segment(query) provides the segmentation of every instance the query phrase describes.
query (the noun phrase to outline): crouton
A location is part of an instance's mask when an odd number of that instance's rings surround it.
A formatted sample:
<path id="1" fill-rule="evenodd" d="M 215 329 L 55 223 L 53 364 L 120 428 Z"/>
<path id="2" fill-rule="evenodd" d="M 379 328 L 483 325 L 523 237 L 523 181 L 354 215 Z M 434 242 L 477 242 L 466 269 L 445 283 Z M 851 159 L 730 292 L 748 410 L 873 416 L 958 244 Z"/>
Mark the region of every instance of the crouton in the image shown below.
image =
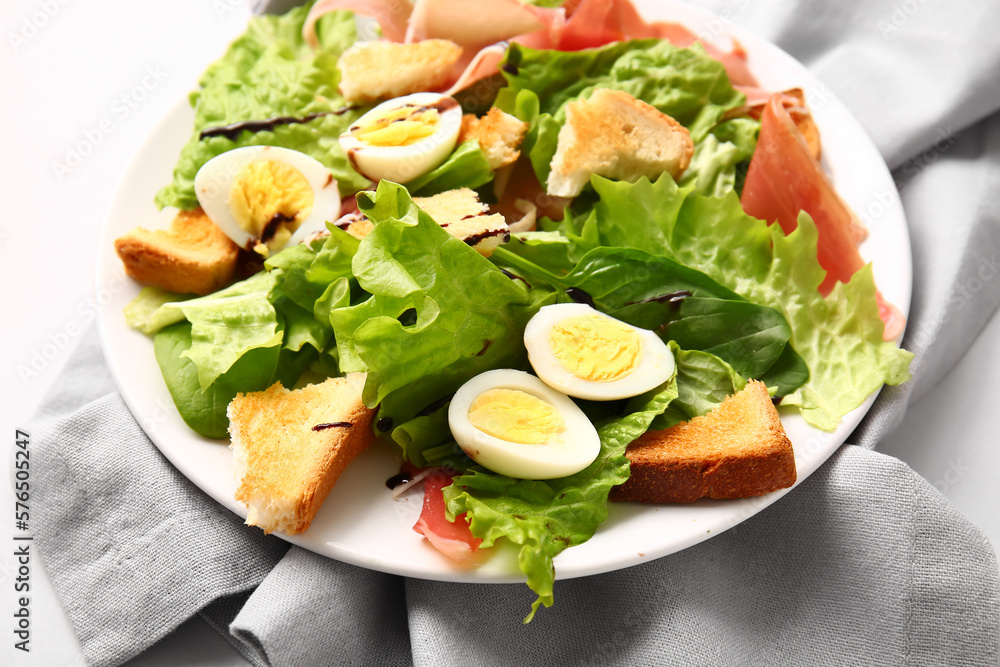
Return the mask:
<path id="1" fill-rule="evenodd" d="M 348 102 L 366 102 L 397 97 L 417 92 L 439 89 L 448 81 L 452 73 L 452 68 L 462 55 L 462 48 L 450 40 L 433 39 L 409 44 L 403 44 L 380 40 L 359 43 L 346 50 L 339 59 L 338 66 L 341 72 L 340 92 Z"/>
<path id="2" fill-rule="evenodd" d="M 413 202 L 422 209 L 436 222 L 453 236 L 466 242 L 481 254 L 488 257 L 500 245 L 510 240 L 510 232 L 502 214 L 489 214 L 487 206 L 479 201 L 477 193 L 469 188 L 461 188 L 426 197 L 414 197 Z M 337 225 L 356 238 L 362 239 L 371 232 L 374 226 L 367 218 L 360 214 L 354 214 L 342 217 Z"/>
<path id="3" fill-rule="evenodd" d="M 282 531 L 289 535 L 300 533 L 307 529 L 325 499 L 348 464 L 371 443 L 374 437 L 370 424 L 376 411 L 365 407 L 361 397 L 365 379 L 364 374 L 353 374 L 345 378 L 334 378 L 296 390 L 287 390 L 279 382 L 262 392 L 239 393 L 230 403 L 227 411 L 235 474 L 238 485 L 235 498 L 248 506 L 247 524 L 259 526 L 267 533 Z"/>
<path id="4" fill-rule="evenodd" d="M 480 202 L 475 192 L 467 187 L 444 192 L 430 197 L 416 197 L 413 202 L 425 211 L 443 228 L 453 236 L 466 242 L 481 254 L 488 257 L 498 247 L 509 240 L 510 234 L 504 218 L 501 214 L 488 214 L 488 207 Z"/>
<path id="5" fill-rule="evenodd" d="M 458 143 L 473 139 L 477 140 L 485 154 L 491 170 L 495 170 L 513 163 L 520 155 L 519 147 L 528 128 L 528 123 L 525 123 L 493 106 L 486 115 L 480 118 L 471 113 L 463 116 Z"/>
<path id="6" fill-rule="evenodd" d="M 588 98 L 566 104 L 567 121 L 558 134 L 556 153 L 551 163 L 551 169 L 546 189 L 551 196 L 576 197 L 594 174 L 621 180 L 634 181 L 643 176 L 654 179 L 665 171 L 677 179 L 689 165 L 694 148 L 687 129 L 652 106 L 624 92 L 608 89 L 598 89 Z"/>
<path id="7" fill-rule="evenodd" d="M 414 198 L 414 203 L 425 211 L 440 224 L 446 225 L 466 217 L 483 215 L 488 211 L 488 207 L 479 201 L 477 193 L 469 188 L 459 188 L 431 196 Z"/>
<path id="8" fill-rule="evenodd" d="M 623 485 L 613 488 L 610 495 L 611 500 L 628 500 L 650 503 L 691 502 L 702 497 L 728 499 L 761 495 L 794 485 L 796 478 L 794 453 L 765 385 L 758 381 L 751 381 L 744 389 L 728 398 L 712 412 L 663 430 L 649 431 L 628 446 L 625 452 L 631 467 L 631 476 Z"/>
<path id="9" fill-rule="evenodd" d="M 237 274 L 239 249 L 207 216 L 201 208 L 192 210 L 179 212 L 167 230 L 148 230 L 138 227 L 115 240 L 115 248 L 128 276 L 139 282 L 155 285 L 173 292 L 204 295 L 215 291 L 229 284 Z"/>

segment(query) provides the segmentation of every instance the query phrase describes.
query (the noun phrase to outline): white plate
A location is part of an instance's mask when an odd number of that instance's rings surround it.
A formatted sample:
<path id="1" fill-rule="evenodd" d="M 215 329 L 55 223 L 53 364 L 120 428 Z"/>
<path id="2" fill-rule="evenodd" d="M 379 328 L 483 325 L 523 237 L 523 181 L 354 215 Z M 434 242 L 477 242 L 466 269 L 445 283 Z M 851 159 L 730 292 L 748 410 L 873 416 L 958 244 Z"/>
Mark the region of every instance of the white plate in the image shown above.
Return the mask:
<path id="1" fill-rule="evenodd" d="M 174 407 L 154 358 L 151 339 L 125 326 L 122 310 L 140 288 L 126 277 L 113 249 L 113 240 L 135 226 L 166 227 L 174 211 L 157 212 L 152 203 L 155 192 L 169 182 L 178 153 L 192 131 L 192 114 L 186 102 L 181 100 L 147 139 L 124 173 L 101 233 L 97 275 L 97 295 L 107 306 L 100 313 L 99 326 L 106 358 L 124 399 L 150 438 L 168 459 L 195 484 L 232 511 L 244 517 L 246 508 L 232 499 L 235 491 L 230 452 L 226 444 L 201 438 L 187 428 Z M 359 566 L 413 577 L 460 582 L 523 582 L 509 551 L 499 553 L 474 569 L 457 567 L 411 530 L 422 502 L 419 493 L 394 503 L 384 482 L 398 471 L 399 455 L 389 446 L 376 446 L 357 459 L 342 477 L 305 534 L 284 539 L 315 552 Z M 911 259 L 906 226 L 895 185 L 876 147 L 841 103 L 798 62 L 773 45 L 749 33 L 734 29 L 762 86 L 772 90 L 803 87 L 822 133 L 825 165 L 841 195 L 858 213 L 878 212 L 861 254 L 873 261 L 876 281 L 885 297 L 906 313 L 910 303 Z M 567 550 L 555 559 L 557 579 L 591 575 L 631 566 L 681 550 L 735 526 L 785 495 L 788 490 L 741 501 L 700 501 L 687 505 L 646 506 L 634 504 L 610 504 L 610 517 L 589 542 Z M 782 420 L 793 444 L 800 484 L 844 442 L 869 408 L 875 396 L 847 416 L 836 431 L 828 434 L 809 427 L 799 414 L 782 414 Z M 683 22 L 698 35 L 700 26 L 722 25 L 706 13 L 683 5 L 650 0 L 636 3 L 646 16 Z"/>

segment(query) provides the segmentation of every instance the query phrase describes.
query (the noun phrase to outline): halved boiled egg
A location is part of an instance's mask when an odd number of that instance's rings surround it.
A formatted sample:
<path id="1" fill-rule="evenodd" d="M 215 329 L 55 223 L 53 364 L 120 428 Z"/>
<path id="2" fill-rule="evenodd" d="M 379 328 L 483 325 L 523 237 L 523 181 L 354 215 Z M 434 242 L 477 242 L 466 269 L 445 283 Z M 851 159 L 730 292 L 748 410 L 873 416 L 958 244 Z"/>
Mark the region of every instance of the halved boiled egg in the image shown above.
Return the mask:
<path id="1" fill-rule="evenodd" d="M 632 397 L 659 386 L 673 375 L 675 365 L 673 355 L 665 344 L 654 332 L 634 327 L 602 313 L 588 305 L 579 303 L 568 303 L 543 306 L 525 327 L 524 340 L 531 364 L 540 379 L 553 388 L 568 395 L 589 400 L 611 400 Z"/>
<path id="2" fill-rule="evenodd" d="M 570 398 L 555 391 L 536 377 L 522 371 L 501 369 L 485 372 L 473 378 L 461 387 L 452 399 L 448 415 L 451 432 L 462 449 L 479 464 L 497 473 L 517 478 L 538 480 L 564 477 L 583 470 L 595 460 L 600 450 L 600 441 L 594 426 Z"/>
<path id="3" fill-rule="evenodd" d="M 313 158 L 295 150 L 270 146 L 248 146 L 227 151 L 206 162 L 197 173 L 194 184 L 199 203 L 211 220 L 240 247 L 254 251 L 266 257 L 288 245 L 298 243 L 310 234 L 325 229 L 325 222 L 339 218 L 340 198 L 337 182 L 330 170 Z"/>
<path id="4" fill-rule="evenodd" d="M 362 116 L 339 137 L 340 144 L 357 171 L 373 181 L 384 179 L 404 184 L 432 170 L 444 162 L 454 149 L 461 127 L 462 109 L 453 98 L 436 93 L 415 93 L 381 103 Z"/>

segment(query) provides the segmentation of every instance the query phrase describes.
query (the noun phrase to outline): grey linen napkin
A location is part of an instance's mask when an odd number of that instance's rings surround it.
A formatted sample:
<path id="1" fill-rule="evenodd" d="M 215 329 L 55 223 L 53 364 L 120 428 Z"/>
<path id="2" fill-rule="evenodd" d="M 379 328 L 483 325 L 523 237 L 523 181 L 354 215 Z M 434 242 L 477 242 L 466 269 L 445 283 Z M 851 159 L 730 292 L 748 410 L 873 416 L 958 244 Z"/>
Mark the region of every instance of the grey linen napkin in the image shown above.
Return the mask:
<path id="1" fill-rule="evenodd" d="M 916 353 L 913 382 L 885 391 L 853 437 L 828 463 L 780 502 L 728 532 L 683 552 L 626 570 L 556 583 L 556 606 L 541 611 L 529 627 L 519 623 L 533 595 L 522 585 L 469 585 L 405 579 L 344 565 L 260 535 L 187 483 L 151 445 L 113 390 L 93 335 L 83 342 L 36 420 L 35 470 L 38 548 L 88 658 L 95 665 L 115 665 L 141 652 L 188 617 L 199 612 L 257 665 L 558 664 L 631 665 L 831 664 L 996 665 L 1000 622 L 997 561 L 992 547 L 940 494 L 901 462 L 869 450 L 898 424 L 907 405 L 921 397 L 953 368 L 997 307 L 1000 242 L 1000 90 L 994 74 L 1000 67 L 1000 14 L 995 7 L 967 2 L 944 5 L 757 1 L 705 3 L 730 20 L 749 26 L 804 61 L 861 119 L 895 170 L 910 226 L 915 266 L 913 303 L 905 345 Z"/>
<path id="2" fill-rule="evenodd" d="M 533 596 L 524 585 L 451 584 L 400 578 L 343 564 L 261 535 L 188 483 L 149 442 L 116 393 L 97 398 L 55 423 L 34 447 L 36 541 L 48 572 L 92 665 L 117 665 L 144 650 L 198 612 L 256 665 L 473 665 L 860 664 L 975 665 L 997 664 L 1000 593 L 995 555 L 989 542 L 931 486 L 898 460 L 855 446 L 845 446 L 823 467 L 779 503 L 716 538 L 669 557 L 609 574 L 557 582 L 555 607 L 542 610 L 528 627 L 519 624 Z M 83 342 L 59 382 L 65 388 L 44 409 L 48 414 L 91 398 L 109 383 L 93 331 Z M 88 382 L 78 382 L 84 367 L 92 372 Z"/>

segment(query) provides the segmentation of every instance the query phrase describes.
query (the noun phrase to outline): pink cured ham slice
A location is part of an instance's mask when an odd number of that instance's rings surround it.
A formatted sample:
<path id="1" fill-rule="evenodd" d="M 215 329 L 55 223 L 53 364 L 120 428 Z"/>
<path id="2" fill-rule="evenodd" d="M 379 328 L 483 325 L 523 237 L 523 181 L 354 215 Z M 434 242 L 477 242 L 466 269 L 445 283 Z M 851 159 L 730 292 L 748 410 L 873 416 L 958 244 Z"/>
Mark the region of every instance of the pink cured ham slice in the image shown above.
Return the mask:
<path id="1" fill-rule="evenodd" d="M 644 21 L 629 0 L 585 0 L 567 3 L 566 8 L 541 8 L 511 0 L 420 0 L 319 0 L 310 11 L 303 29 L 305 40 L 313 49 L 318 45 L 315 29 L 317 19 L 327 12 L 344 9 L 375 18 L 387 40 L 398 42 L 415 42 L 434 38 L 449 39 L 462 46 L 465 52 L 452 78 L 454 82 L 449 93 L 462 89 L 496 72 L 499 62 L 496 54 L 501 43 L 512 41 L 535 49 L 577 50 L 602 46 L 611 42 L 637 38 L 660 38 L 680 47 L 688 47 L 699 39 L 680 24 Z M 723 63 L 733 85 L 753 86 L 757 83 L 747 67 L 745 54 L 738 44 L 728 53 L 713 44 L 702 42 L 709 55 Z"/>
<path id="2" fill-rule="evenodd" d="M 386 40 L 411 43 L 431 39 L 449 39 L 470 52 L 497 42 L 536 32 L 557 33 L 563 24 L 565 15 L 562 9 L 541 8 L 523 4 L 515 0 L 415 0 L 319 0 L 311 9 L 303 28 L 304 39 L 314 49 L 318 45 L 315 29 L 316 21 L 324 14 L 332 11 L 347 10 L 376 19 Z"/>
<path id="3" fill-rule="evenodd" d="M 517 0 L 416 0 L 405 37 L 407 42 L 415 42 L 427 39 L 448 39 L 467 49 L 478 49 L 505 40 L 537 32 L 553 33 L 561 30 L 565 15 L 562 9 L 542 8 L 523 4 Z"/>
<path id="4" fill-rule="evenodd" d="M 499 64 L 505 55 L 509 42 L 503 41 L 481 49 L 468 64 L 461 69 L 458 77 L 451 86 L 444 94 L 450 96 L 460 91 L 470 87 L 475 83 L 499 71 Z"/>
<path id="5" fill-rule="evenodd" d="M 313 49 L 319 47 L 315 27 L 316 21 L 323 15 L 332 11 L 349 10 L 358 14 L 375 18 L 387 40 L 398 42 L 404 41 L 410 17 L 414 8 L 410 0 L 318 0 L 310 10 L 303 27 L 303 36 L 307 44 Z"/>
<path id="6" fill-rule="evenodd" d="M 758 144 L 748 170 L 740 203 L 748 215 L 770 222 L 778 222 L 787 235 L 797 227 L 799 211 L 806 211 L 815 222 L 818 234 L 817 259 L 827 273 L 818 290 L 824 295 L 829 294 L 836 282 L 848 282 L 855 272 L 865 265 L 857 245 L 854 219 L 850 210 L 837 194 L 826 175 L 812 155 L 804 137 L 786 109 L 780 93 L 775 93 L 764 107 L 761 117 L 761 127 Z M 885 325 L 883 337 L 887 340 L 894 339 L 902 330 L 905 320 L 900 311 L 883 299 L 879 293 L 878 298 L 880 315 Z"/>
<path id="7" fill-rule="evenodd" d="M 647 22 L 638 12 L 629 0 L 582 0 L 573 6 L 569 19 L 561 32 L 554 48 L 571 51 L 602 46 L 611 42 L 629 39 L 657 38 L 666 40 L 678 47 L 688 47 L 700 41 L 709 55 L 723 64 L 733 85 L 755 86 L 756 82 L 747 65 L 745 52 L 734 39 L 734 49 L 727 53 L 714 44 L 701 40 L 692 32 L 680 24 L 664 22 Z"/>
<path id="8" fill-rule="evenodd" d="M 429 475 L 424 482 L 424 500 L 421 514 L 413 528 L 415 532 L 423 535 L 436 549 L 457 562 L 466 562 L 471 559 L 482 543 L 482 539 L 473 537 L 465 513 L 457 516 L 455 522 L 448 522 L 445 513 L 445 503 L 443 497 L 443 488 L 452 483 L 452 476 L 443 471 Z"/>

